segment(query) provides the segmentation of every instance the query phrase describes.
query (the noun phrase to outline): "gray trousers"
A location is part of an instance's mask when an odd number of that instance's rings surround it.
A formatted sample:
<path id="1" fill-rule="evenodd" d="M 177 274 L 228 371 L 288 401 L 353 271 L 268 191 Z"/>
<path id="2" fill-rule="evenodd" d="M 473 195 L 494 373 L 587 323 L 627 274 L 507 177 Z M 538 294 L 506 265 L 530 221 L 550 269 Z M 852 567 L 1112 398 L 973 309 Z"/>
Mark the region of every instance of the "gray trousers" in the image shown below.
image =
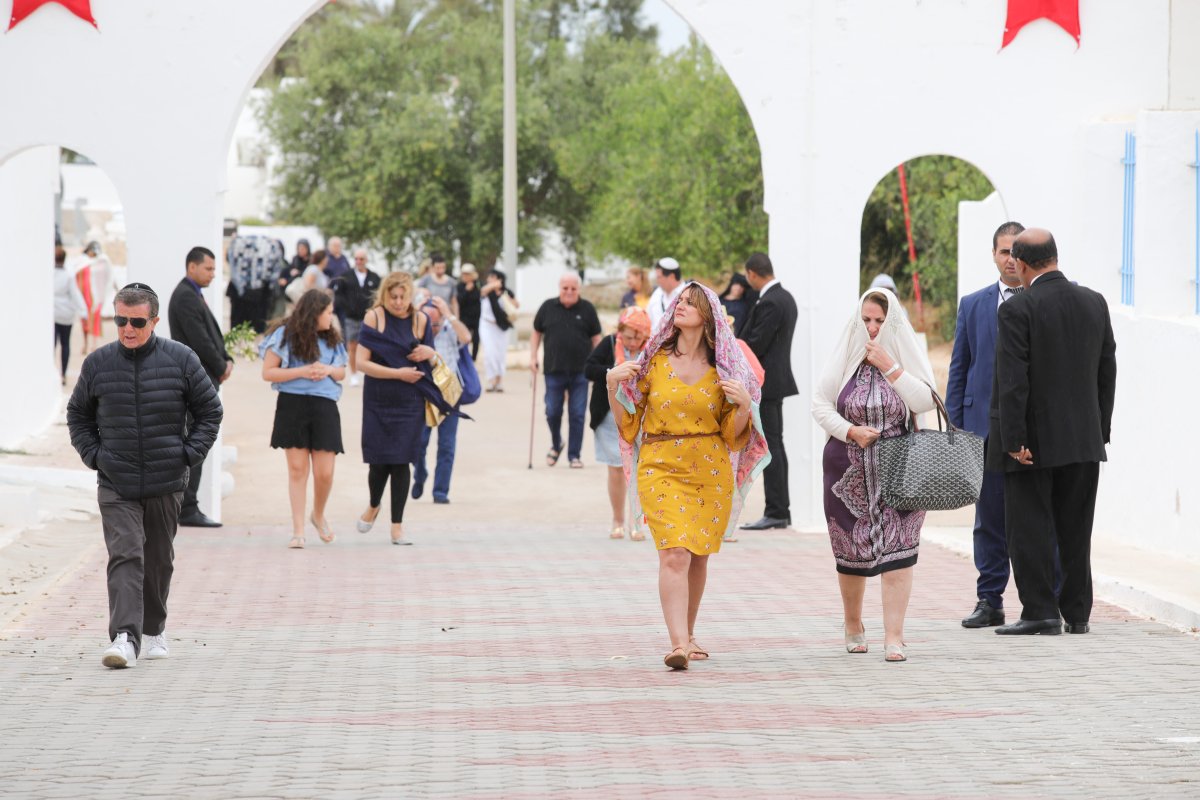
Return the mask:
<path id="1" fill-rule="evenodd" d="M 98 499 L 106 545 L 109 555 L 107 574 L 110 619 L 109 626 L 110 641 L 122 632 L 127 633 L 136 650 L 140 654 L 142 634 L 157 635 L 163 632 L 167 615 L 166 605 L 173 571 L 173 547 L 183 492 L 137 500 L 124 500 L 112 489 L 102 486 L 98 490 Z"/>

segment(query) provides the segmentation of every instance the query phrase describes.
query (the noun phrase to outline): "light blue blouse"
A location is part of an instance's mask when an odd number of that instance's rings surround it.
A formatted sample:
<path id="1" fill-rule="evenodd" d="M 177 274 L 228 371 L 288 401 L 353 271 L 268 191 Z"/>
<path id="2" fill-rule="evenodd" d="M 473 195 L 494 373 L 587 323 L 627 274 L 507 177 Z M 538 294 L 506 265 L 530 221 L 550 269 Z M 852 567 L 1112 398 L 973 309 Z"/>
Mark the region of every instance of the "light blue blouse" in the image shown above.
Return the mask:
<path id="1" fill-rule="evenodd" d="M 288 393 L 324 397 L 335 401 L 339 400 L 342 393 L 342 385 L 331 377 L 326 377 L 316 382 L 306 378 L 296 378 L 289 381 L 272 383 L 272 388 L 278 391 Z M 285 328 L 279 327 L 259 345 L 260 357 L 264 357 L 268 351 L 276 353 L 281 359 L 281 367 L 292 368 L 303 366 L 307 363 L 291 357 L 289 348 L 285 339 Z M 332 347 L 318 337 L 319 362 L 336 366 L 345 366 L 348 362 L 348 354 L 344 342 Z"/>

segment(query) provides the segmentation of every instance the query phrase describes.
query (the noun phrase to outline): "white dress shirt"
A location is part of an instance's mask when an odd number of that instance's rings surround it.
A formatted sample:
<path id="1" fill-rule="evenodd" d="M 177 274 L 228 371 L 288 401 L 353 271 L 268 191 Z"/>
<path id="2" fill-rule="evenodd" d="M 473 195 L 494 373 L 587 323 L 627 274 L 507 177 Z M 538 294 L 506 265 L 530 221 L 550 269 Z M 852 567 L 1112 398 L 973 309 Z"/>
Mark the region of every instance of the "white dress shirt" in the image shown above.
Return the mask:
<path id="1" fill-rule="evenodd" d="M 661 287 L 657 287 L 649 299 L 646 309 L 647 313 L 650 318 L 652 331 L 657 331 L 662 320 L 666 314 L 667 310 L 682 291 L 685 284 L 681 283 L 669 293 L 663 291 Z"/>
<path id="2" fill-rule="evenodd" d="M 1021 287 L 1011 287 L 1007 285 L 1001 280 L 998 280 L 999 289 L 997 305 L 997 309 L 1007 300 L 1021 292 Z"/>

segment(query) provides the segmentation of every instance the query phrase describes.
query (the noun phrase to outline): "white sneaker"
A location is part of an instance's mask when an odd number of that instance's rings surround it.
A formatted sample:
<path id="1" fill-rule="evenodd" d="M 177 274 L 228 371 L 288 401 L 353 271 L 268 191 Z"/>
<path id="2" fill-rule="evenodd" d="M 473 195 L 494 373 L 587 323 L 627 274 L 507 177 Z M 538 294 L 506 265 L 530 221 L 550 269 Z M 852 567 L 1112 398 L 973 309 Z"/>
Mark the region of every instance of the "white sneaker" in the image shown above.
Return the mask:
<path id="1" fill-rule="evenodd" d="M 143 641 L 144 647 L 143 659 L 150 660 L 164 659 L 169 657 L 169 648 L 167 639 L 164 630 L 161 634 L 154 636 L 144 637 Z"/>
<path id="2" fill-rule="evenodd" d="M 355 373 L 350 376 L 349 385 L 352 387 L 358 387 L 361 383 L 361 379 L 358 373 Z"/>
<path id="3" fill-rule="evenodd" d="M 115 669 L 136 666 L 136 653 L 127 633 L 119 633 L 108 649 L 104 651 L 102 658 L 103 666 Z"/>

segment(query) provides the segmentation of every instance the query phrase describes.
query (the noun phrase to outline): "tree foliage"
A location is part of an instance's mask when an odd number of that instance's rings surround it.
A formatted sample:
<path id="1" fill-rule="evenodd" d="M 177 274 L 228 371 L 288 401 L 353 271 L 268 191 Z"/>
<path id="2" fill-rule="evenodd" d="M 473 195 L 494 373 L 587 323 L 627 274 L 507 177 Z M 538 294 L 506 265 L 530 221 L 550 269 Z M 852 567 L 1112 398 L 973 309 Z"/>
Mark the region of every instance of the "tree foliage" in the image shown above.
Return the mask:
<path id="1" fill-rule="evenodd" d="M 667 57 L 655 48 L 656 31 L 640 23 L 641 0 L 524 0 L 518 4 L 518 137 L 520 241 L 524 258 L 538 252 L 544 232 L 556 228 L 581 260 L 616 254 L 643 263 L 669 252 L 694 271 L 712 270 L 766 244 L 758 144 L 733 84 L 699 43 Z M 276 187 L 276 216 L 315 224 L 352 240 L 375 243 L 393 259 L 410 250 L 450 249 L 457 241 L 463 258 L 488 266 L 498 257 L 502 238 L 502 3 L 498 0 L 399 0 L 383 4 L 340 2 L 320 11 L 282 51 L 264 80 L 280 79 L 264 112 L 264 123 L 283 155 Z"/>
<path id="2" fill-rule="evenodd" d="M 904 299 L 912 298 L 912 272 L 918 272 L 923 302 L 930 317 L 931 310 L 946 337 L 952 336 L 957 297 L 958 202 L 982 200 L 994 190 L 986 176 L 969 162 L 951 156 L 933 155 L 918 158 L 906 163 L 905 168 L 917 261 L 910 264 L 898 174 L 893 170 L 875 186 L 864 210 L 861 233 L 860 268 L 861 285 L 864 290 L 877 274 L 886 273 L 894 279 Z"/>

